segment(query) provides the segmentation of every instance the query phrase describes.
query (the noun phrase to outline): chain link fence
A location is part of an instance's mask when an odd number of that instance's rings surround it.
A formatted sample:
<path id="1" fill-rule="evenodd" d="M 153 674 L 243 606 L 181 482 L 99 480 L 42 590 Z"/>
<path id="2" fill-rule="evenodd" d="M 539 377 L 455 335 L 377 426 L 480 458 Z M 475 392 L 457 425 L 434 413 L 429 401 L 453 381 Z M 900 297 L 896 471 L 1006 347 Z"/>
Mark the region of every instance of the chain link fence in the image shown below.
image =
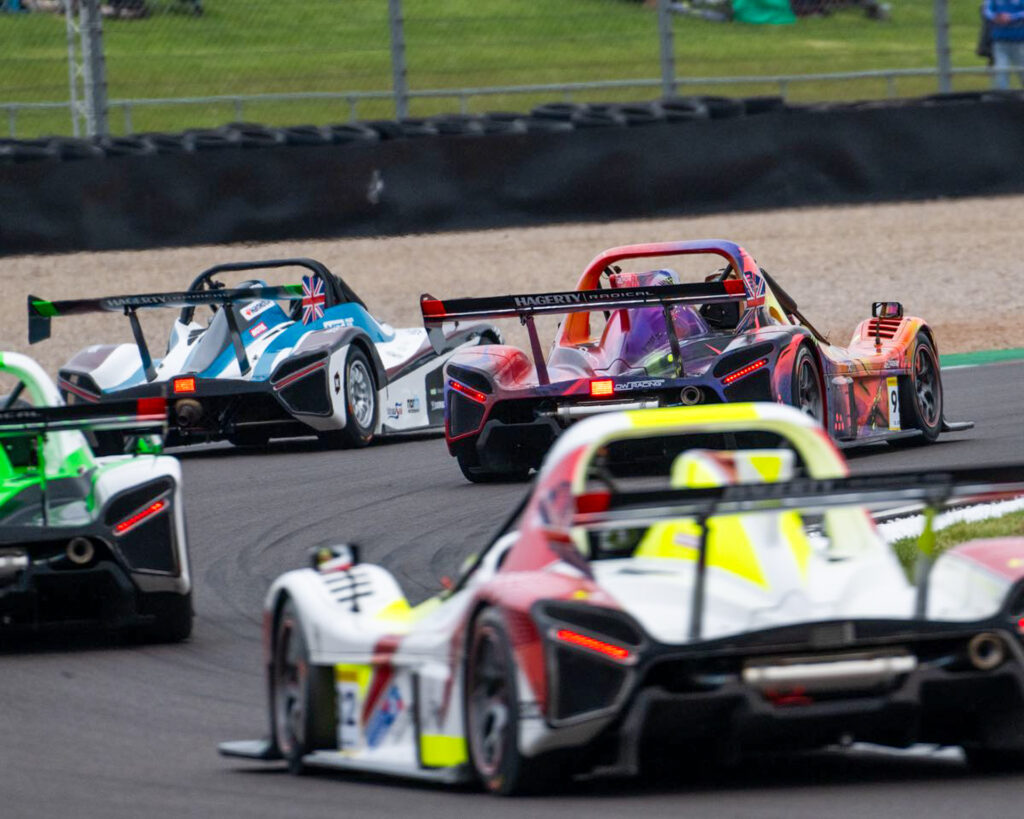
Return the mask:
<path id="1" fill-rule="evenodd" d="M 940 90 L 936 36 L 948 36 L 950 68 L 944 77 L 954 91 L 988 87 L 984 61 L 975 55 L 979 11 L 973 3 L 953 7 L 948 23 L 937 13 L 946 0 L 903 0 L 890 7 L 880 0 L 566 0 L 557 3 L 529 0 L 0 0 L 0 111 L 11 137 L 72 133 L 77 119 L 80 131 L 120 134 L 207 128 L 241 120 L 276 125 L 319 124 L 453 112 L 522 111 L 550 101 L 630 101 L 655 99 L 667 93 L 738 95 L 781 94 L 793 102 L 922 95 Z M 98 3 L 95 35 L 84 22 L 83 8 Z M 91 37 L 102 36 L 102 50 L 89 62 Z M 96 119 L 84 125 L 89 102 Z"/>

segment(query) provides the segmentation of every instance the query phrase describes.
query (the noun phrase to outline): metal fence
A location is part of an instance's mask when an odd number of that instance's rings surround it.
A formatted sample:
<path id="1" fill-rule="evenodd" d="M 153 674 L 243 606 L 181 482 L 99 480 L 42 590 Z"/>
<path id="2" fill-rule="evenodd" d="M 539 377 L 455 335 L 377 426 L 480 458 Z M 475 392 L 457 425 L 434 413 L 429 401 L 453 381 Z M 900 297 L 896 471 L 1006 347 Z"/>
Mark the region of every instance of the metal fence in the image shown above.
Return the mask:
<path id="1" fill-rule="evenodd" d="M 986 63 L 974 54 L 979 22 L 977 5 L 955 6 L 948 17 L 946 0 L 901 0 L 891 8 L 879 0 L 792 0 L 779 13 L 794 9 L 802 15 L 774 26 L 741 22 L 760 0 L 235 0 L 0 0 L 0 89 L 0 109 L 9 135 L 25 138 L 45 134 L 113 134 L 209 127 L 242 120 L 274 125 L 323 124 L 360 119 L 424 116 L 445 112 L 522 111 L 551 100 L 634 101 L 675 93 L 744 95 L 779 94 L 798 101 L 865 99 L 987 87 Z"/>

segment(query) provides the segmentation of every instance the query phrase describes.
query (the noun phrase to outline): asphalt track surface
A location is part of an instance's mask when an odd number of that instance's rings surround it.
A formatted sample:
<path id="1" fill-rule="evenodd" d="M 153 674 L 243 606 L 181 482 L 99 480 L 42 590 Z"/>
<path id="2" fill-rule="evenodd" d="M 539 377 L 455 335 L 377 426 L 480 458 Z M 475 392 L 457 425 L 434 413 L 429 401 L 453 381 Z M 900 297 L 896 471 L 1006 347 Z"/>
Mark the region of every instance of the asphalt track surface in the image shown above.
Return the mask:
<path id="1" fill-rule="evenodd" d="M 505 801 L 466 789 L 454 790 L 369 777 L 323 774 L 294 778 L 279 767 L 222 759 L 215 752 L 219 740 L 261 736 L 266 720 L 260 667 L 260 601 L 273 576 L 302 564 L 310 546 L 343 540 L 360 541 L 366 559 L 390 567 L 415 601 L 424 598 L 482 542 L 524 490 L 521 486 L 473 486 L 466 484 L 438 438 L 431 437 L 340 453 L 323 452 L 301 443 L 276 446 L 261 454 L 226 448 L 187 452 L 183 457 L 198 617 L 193 639 L 184 645 L 142 646 L 97 639 L 6 650 L 0 656 L 0 817 L 360 817 L 563 816 L 572 810 L 590 816 L 815 817 L 1018 815 L 1024 775 L 983 776 L 969 771 L 955 753 L 896 755 L 867 751 L 827 752 L 748 762 L 738 768 L 689 770 L 654 781 L 580 781 L 551 797 Z M 944 437 L 937 445 L 897 452 L 878 446 L 851 455 L 854 471 L 1024 461 L 1024 362 L 951 370 L 945 374 L 948 417 L 976 420 L 975 430 Z"/>

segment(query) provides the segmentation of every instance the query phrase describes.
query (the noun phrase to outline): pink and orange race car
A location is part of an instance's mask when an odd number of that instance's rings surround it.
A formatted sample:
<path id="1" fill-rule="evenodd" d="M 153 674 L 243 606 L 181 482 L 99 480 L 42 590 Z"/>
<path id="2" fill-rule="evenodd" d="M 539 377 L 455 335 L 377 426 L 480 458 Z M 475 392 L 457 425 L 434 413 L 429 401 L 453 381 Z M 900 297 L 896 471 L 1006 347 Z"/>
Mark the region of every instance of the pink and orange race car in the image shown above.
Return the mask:
<path id="1" fill-rule="evenodd" d="M 517 318 L 527 327 L 531 353 L 506 345 L 491 345 L 455 354 L 445 367 L 445 427 L 447 446 L 470 482 L 524 479 L 564 428 L 579 418 L 614 410 L 769 400 L 794 406 L 820 420 L 837 444 L 933 442 L 942 431 L 960 431 L 973 425 L 944 419 L 942 383 L 934 334 L 924 319 L 905 315 L 899 302 L 876 302 L 846 348 L 833 345 L 806 320 L 795 302 L 741 246 L 724 239 L 627 245 L 603 251 L 586 267 L 574 291 L 443 300 L 421 296 L 421 310 L 426 329 L 439 341 L 445 324 L 473 319 Z M 722 257 L 727 265 L 703 281 L 685 284 L 671 268 L 627 272 L 624 261 L 695 254 Z M 548 314 L 566 314 L 545 359 L 533 317 Z"/>

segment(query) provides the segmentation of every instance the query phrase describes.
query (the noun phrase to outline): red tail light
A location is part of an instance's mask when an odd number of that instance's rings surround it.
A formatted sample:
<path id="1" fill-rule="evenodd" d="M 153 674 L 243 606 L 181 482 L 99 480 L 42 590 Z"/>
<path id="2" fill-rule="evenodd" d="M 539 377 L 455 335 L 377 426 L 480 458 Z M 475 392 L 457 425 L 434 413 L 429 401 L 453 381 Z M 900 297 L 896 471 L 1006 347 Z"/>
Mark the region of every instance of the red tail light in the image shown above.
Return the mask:
<path id="1" fill-rule="evenodd" d="M 618 661 L 623 662 L 628 661 L 633 656 L 629 649 L 588 636 L 566 629 L 558 629 L 555 633 L 556 639 L 569 644 L 592 651 Z"/>
<path id="2" fill-rule="evenodd" d="M 607 511 L 610 505 L 611 497 L 611 492 L 591 492 L 577 496 L 576 501 L 576 508 L 578 513 L 583 514 L 603 512 Z"/>
<path id="3" fill-rule="evenodd" d="M 455 380 L 449 380 L 450 387 L 454 390 L 481 404 L 486 403 L 486 395 L 479 391 L 469 387 Z"/>
<path id="4" fill-rule="evenodd" d="M 768 364 L 768 358 L 762 358 L 727 375 L 722 379 L 722 383 L 726 385 L 730 384 L 764 367 Z"/>
<path id="5" fill-rule="evenodd" d="M 172 387 L 175 394 L 190 393 L 194 393 L 196 389 L 196 381 L 195 377 L 181 377 L 173 379 Z"/>
<path id="6" fill-rule="evenodd" d="M 445 313 L 444 305 L 442 301 L 424 296 L 421 300 L 421 312 L 423 316 L 439 316 Z"/>
<path id="7" fill-rule="evenodd" d="M 139 524 L 143 521 L 164 510 L 169 505 L 166 500 L 162 499 L 154 502 L 148 506 L 116 524 L 114 528 L 114 534 L 120 535 L 125 533 Z"/>
<path id="8" fill-rule="evenodd" d="M 604 397 L 614 395 L 614 381 L 610 379 L 595 380 L 590 382 L 590 393 L 591 397 Z"/>

